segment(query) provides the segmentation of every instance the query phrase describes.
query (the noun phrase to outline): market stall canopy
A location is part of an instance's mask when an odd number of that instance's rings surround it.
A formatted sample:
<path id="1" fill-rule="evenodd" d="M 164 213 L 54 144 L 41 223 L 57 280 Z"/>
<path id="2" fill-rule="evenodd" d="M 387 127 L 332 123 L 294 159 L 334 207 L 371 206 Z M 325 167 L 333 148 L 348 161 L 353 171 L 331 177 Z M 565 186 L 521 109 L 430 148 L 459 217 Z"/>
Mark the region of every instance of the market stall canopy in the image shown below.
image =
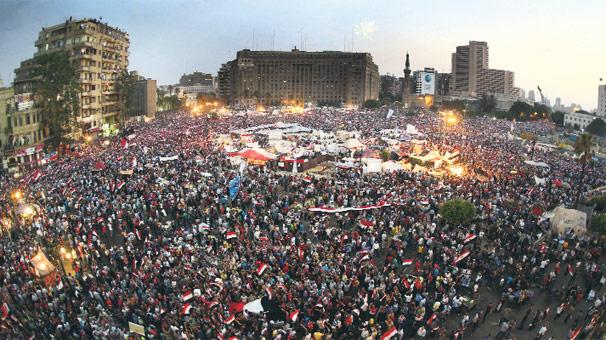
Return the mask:
<path id="1" fill-rule="evenodd" d="M 344 145 L 347 149 L 353 150 L 360 149 L 364 149 L 367 147 L 358 140 L 354 138 L 351 138 L 347 140 Z"/>
<path id="2" fill-rule="evenodd" d="M 239 152 L 229 155 L 232 157 L 239 156 L 248 160 L 259 161 L 267 161 L 276 159 L 277 157 L 276 155 L 259 148 L 254 148 L 252 149 L 244 149 Z"/>
<path id="3" fill-rule="evenodd" d="M 54 265 L 49 261 L 43 252 L 39 251 L 35 256 L 31 258 L 31 262 L 35 270 L 36 274 L 41 277 L 52 273 L 55 269 Z"/>

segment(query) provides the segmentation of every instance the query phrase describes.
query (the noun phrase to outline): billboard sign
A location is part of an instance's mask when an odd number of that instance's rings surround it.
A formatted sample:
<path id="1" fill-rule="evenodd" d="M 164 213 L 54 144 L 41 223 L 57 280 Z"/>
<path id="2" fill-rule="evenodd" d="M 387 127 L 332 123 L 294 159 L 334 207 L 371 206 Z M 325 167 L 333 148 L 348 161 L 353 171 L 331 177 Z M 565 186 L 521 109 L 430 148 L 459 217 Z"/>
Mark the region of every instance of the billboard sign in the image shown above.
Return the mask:
<path id="1" fill-rule="evenodd" d="M 428 72 L 422 71 L 419 76 L 421 77 L 421 95 L 434 95 L 435 93 L 435 73 L 433 72 Z"/>

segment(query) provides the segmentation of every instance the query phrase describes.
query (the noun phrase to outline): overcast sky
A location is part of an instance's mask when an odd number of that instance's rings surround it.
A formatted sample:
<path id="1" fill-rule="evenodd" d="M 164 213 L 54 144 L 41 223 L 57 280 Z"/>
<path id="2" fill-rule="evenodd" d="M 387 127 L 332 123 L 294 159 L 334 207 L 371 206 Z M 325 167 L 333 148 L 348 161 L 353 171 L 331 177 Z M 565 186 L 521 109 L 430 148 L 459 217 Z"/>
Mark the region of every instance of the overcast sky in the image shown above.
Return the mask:
<path id="1" fill-rule="evenodd" d="M 604 35 L 604 17 L 606 13 L 606 1 L 602 0 L 371 0 L 254 0 L 159 1 L 155 0 L 83 1 L 46 0 L 42 1 L 0 0 L 0 75 L 6 84 L 14 78 L 14 70 L 21 60 L 33 57 L 34 42 L 41 27 L 57 24 L 69 18 L 94 17 L 129 32 L 131 41 L 130 68 L 163 84 L 176 83 L 182 74 L 197 70 L 215 74 L 222 63 L 234 58 L 239 49 L 253 47 L 253 29 L 256 49 L 272 49 L 272 38 L 275 49 L 288 50 L 306 40 L 306 50 L 344 50 L 351 50 L 353 37 L 353 50 L 371 52 L 381 74 L 390 73 L 401 75 L 406 51 L 410 52 L 412 69 L 433 67 L 440 71 L 450 72 L 450 57 L 456 46 L 465 44 L 470 40 L 488 41 L 490 54 L 490 67 L 515 71 L 515 85 L 528 90 L 540 85 L 553 104 L 556 97 L 561 97 L 564 103 L 576 102 L 592 110 L 597 106 L 597 86 L 601 77 L 606 78 L 606 47 Z"/>

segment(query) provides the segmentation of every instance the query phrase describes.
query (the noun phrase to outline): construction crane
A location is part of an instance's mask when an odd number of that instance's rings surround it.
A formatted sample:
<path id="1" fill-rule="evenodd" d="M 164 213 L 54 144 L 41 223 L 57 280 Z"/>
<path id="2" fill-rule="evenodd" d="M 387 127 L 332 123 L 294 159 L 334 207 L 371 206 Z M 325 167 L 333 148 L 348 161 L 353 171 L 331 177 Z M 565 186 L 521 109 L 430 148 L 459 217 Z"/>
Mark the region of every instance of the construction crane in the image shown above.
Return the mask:
<path id="1" fill-rule="evenodd" d="M 546 105 L 545 99 L 542 91 L 541 87 L 537 85 L 537 88 L 541 97 L 541 103 L 542 105 Z"/>

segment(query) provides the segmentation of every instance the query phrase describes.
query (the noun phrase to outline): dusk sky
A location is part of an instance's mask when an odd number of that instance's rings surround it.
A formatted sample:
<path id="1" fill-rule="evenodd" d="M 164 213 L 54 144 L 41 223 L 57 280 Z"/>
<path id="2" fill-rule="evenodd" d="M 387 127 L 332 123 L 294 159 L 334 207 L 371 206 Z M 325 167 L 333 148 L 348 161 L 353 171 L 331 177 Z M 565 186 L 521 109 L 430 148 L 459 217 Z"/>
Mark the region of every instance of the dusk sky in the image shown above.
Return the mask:
<path id="1" fill-rule="evenodd" d="M 300 36 L 306 36 L 306 50 L 343 50 L 345 41 L 346 49 L 351 50 L 353 31 L 353 50 L 361 52 L 371 52 L 381 74 L 390 73 L 401 75 L 406 51 L 410 52 L 412 68 L 433 67 L 442 72 L 451 72 L 450 58 L 457 45 L 464 45 L 470 40 L 488 41 L 490 54 L 490 67 L 515 71 L 515 85 L 527 90 L 540 85 L 553 104 L 557 96 L 565 103 L 575 102 L 592 111 L 597 106 L 597 86 L 601 77 L 606 78 L 606 48 L 603 23 L 606 12 L 606 0 L 535 0 L 531 1 L 509 0 L 432 0 L 420 1 L 398 0 L 349 1 L 331 0 L 282 1 L 257 0 L 157 1 L 153 0 L 89 1 L 24 1 L 0 0 L 0 76 L 6 84 L 14 78 L 14 70 L 21 60 L 33 57 L 34 43 L 41 28 L 59 23 L 69 18 L 98 18 L 130 33 L 130 68 L 147 77 L 157 79 L 159 84 L 176 83 L 181 75 L 196 70 L 215 74 L 222 63 L 235 58 L 236 51 L 251 47 L 255 30 L 255 49 L 270 49 L 273 34 L 275 49 L 288 50 L 295 45 L 300 46 Z"/>

